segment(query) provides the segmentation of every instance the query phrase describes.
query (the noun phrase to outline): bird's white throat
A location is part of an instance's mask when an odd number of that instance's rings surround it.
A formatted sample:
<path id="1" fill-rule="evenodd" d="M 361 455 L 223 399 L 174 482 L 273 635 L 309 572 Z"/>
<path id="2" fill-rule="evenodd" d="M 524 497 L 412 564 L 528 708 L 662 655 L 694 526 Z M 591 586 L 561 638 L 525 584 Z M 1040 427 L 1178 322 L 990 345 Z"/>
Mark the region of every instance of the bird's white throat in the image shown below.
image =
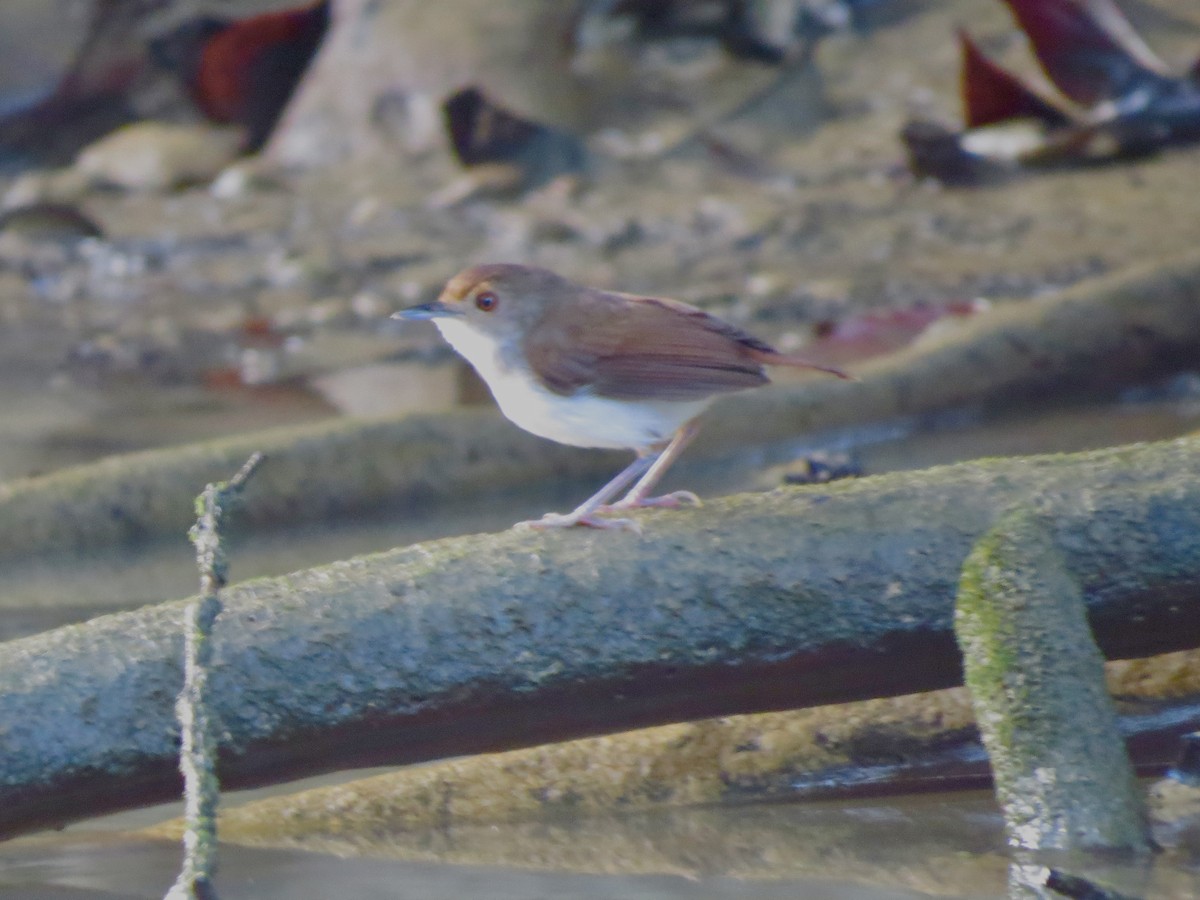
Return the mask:
<path id="1" fill-rule="evenodd" d="M 542 437 L 571 446 L 616 449 L 644 449 L 667 440 L 685 423 L 699 414 L 711 402 L 708 398 L 692 401 L 642 400 L 621 400 L 592 395 L 585 388 L 568 397 L 554 393 L 541 384 L 523 360 L 517 364 L 500 352 L 499 341 L 458 317 L 435 319 L 435 323 L 445 340 L 471 364 L 488 385 L 503 414 L 521 428 Z"/>

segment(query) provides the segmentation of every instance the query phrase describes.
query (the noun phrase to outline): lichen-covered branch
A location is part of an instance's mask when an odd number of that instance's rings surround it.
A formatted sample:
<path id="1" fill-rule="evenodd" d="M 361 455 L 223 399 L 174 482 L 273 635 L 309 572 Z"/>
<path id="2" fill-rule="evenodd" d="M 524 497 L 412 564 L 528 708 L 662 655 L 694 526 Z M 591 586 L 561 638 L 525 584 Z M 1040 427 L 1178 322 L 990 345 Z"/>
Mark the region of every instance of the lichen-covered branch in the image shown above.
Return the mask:
<path id="1" fill-rule="evenodd" d="M 297 520 L 322 521 L 343 513 L 387 506 L 398 515 L 415 514 L 432 501 L 506 491 L 553 479 L 600 479 L 618 464 L 614 455 L 559 446 L 519 431 L 490 409 L 367 423 L 341 421 L 117 457 L 62 472 L 0 486 L 0 559 L 135 543 L 178 534 L 190 526 L 188 485 L 217 481 L 258 448 L 272 457 L 272 466 L 248 487 L 246 520 L 259 528 Z M 1134 270 L 1084 283 L 1045 299 L 1003 305 L 937 341 L 928 340 L 859 369 L 860 382 L 822 380 L 753 390 L 716 404 L 704 420 L 720 426 L 705 428 L 680 465 L 758 445 L 858 428 L 975 404 L 1044 400 L 1068 392 L 1109 388 L 1200 365 L 1200 254 L 1166 265 Z"/>
<path id="2" fill-rule="evenodd" d="M 645 513 L 645 536 L 572 531 L 533 535 L 515 531 L 442 540 L 228 589 L 217 629 L 219 647 L 211 688 L 223 728 L 221 778 L 226 788 L 263 783 L 329 769 L 483 752 L 715 715 L 798 707 L 951 686 L 962 678 L 951 618 L 960 567 L 974 542 L 1004 510 L 1035 497 L 1049 510 L 1056 540 L 1081 585 L 1099 645 L 1108 657 L 1137 656 L 1200 645 L 1200 476 L 1200 440 L 1178 441 L 1085 454 L 990 461 L 712 502 L 701 510 Z M 177 789 L 171 698 L 179 677 L 178 603 L 106 617 L 0 646 L 0 829 L 9 831 L 169 796 Z"/>
<path id="3" fill-rule="evenodd" d="M 179 763 L 184 785 L 186 827 L 183 836 L 185 855 L 180 875 L 167 894 L 165 900 L 217 900 L 213 881 L 217 858 L 216 818 L 220 787 L 216 772 L 217 726 L 210 714 L 208 688 L 213 652 L 212 629 L 222 609 L 219 593 L 226 583 L 228 564 L 222 540 L 224 517 L 237 500 L 245 484 L 265 458 L 255 452 L 229 482 L 209 483 L 196 502 L 198 518 L 189 535 L 196 549 L 201 591 L 185 608 L 184 684 L 175 705 L 181 732 Z"/>

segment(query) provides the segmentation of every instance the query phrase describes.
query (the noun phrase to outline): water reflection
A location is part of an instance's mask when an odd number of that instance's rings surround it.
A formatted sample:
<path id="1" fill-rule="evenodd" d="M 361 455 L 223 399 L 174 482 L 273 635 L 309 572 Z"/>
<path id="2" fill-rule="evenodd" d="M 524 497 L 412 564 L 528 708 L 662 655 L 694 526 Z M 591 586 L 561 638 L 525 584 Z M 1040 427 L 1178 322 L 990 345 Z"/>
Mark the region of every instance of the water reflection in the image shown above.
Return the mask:
<path id="1" fill-rule="evenodd" d="M 834 900 L 897 900 L 934 895 L 1001 896 L 1005 881 L 1002 828 L 988 795 L 977 793 L 940 800 L 922 799 L 877 805 L 820 804 L 669 811 L 607 819 L 449 830 L 390 841 L 381 837 L 373 854 L 348 860 L 329 853 L 223 847 L 218 885 L 222 898 L 436 898 L 582 898 L 754 900 L 801 897 Z M 0 898 L 44 898 L 76 896 L 63 890 L 87 891 L 77 896 L 159 898 L 173 879 L 179 858 L 178 846 L 117 834 L 70 832 L 13 841 L 0 848 Z"/>

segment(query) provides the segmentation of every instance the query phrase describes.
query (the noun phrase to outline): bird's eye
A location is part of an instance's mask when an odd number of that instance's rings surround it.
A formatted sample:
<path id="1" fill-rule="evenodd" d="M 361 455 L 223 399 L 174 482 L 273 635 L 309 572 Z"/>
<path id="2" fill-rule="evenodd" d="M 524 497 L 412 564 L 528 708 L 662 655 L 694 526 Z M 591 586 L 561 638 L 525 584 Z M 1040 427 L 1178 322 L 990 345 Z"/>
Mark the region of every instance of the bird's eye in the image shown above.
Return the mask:
<path id="1" fill-rule="evenodd" d="M 475 297 L 475 304 L 478 309 L 485 312 L 490 312 L 496 309 L 499 303 L 499 299 L 496 294 L 490 291 L 484 291 L 479 293 Z"/>

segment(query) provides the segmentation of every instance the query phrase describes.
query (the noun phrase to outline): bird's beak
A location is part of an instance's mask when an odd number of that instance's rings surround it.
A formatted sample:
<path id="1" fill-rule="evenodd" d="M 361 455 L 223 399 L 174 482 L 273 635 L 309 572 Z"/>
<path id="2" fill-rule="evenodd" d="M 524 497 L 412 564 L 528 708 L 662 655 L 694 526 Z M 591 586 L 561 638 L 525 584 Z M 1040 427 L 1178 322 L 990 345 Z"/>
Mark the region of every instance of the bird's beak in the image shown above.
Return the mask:
<path id="1" fill-rule="evenodd" d="M 452 307 L 439 300 L 404 309 L 393 313 L 390 318 L 404 320 L 421 320 L 454 317 L 463 315 L 462 310 Z"/>

